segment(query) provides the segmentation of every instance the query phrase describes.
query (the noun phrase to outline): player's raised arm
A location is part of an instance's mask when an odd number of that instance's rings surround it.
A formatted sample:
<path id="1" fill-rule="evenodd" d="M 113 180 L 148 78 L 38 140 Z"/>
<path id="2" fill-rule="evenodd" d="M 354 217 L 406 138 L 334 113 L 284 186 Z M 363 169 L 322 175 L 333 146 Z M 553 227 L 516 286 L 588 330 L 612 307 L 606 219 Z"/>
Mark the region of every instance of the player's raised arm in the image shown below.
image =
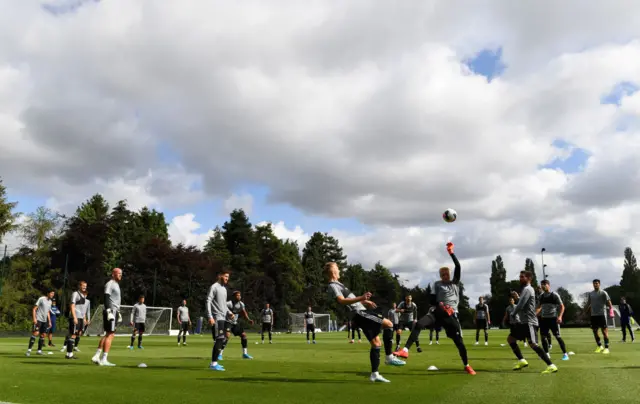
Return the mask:
<path id="1" fill-rule="evenodd" d="M 461 278 L 461 266 L 454 252 L 454 245 L 452 242 L 448 242 L 446 246 L 449 254 L 454 264 L 454 270 L 452 282 L 455 284 L 459 283 Z"/>

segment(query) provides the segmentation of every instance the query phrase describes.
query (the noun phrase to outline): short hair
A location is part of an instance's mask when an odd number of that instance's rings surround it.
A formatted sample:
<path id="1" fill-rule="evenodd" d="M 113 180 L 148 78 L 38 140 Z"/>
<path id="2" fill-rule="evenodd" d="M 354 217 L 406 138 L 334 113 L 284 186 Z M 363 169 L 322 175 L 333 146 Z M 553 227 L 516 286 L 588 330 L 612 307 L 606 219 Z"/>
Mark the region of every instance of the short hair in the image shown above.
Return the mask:
<path id="1" fill-rule="evenodd" d="M 223 268 L 218 272 L 218 276 L 222 276 L 226 274 L 231 274 L 231 270 L 227 268 Z"/>
<path id="2" fill-rule="evenodd" d="M 87 284 L 87 282 L 83 280 L 81 280 L 78 282 L 78 286 L 79 286 L 83 284 Z"/>
<path id="3" fill-rule="evenodd" d="M 450 272 L 450 268 L 445 266 L 440 268 L 439 267 L 439 271 L 443 271 L 444 270 Z"/>
<path id="4" fill-rule="evenodd" d="M 484 300 L 484 296 L 480 296 L 479 299 Z"/>
<path id="5" fill-rule="evenodd" d="M 335 266 L 337 267 L 337 263 L 333 261 L 332 261 L 324 263 L 323 272 L 325 277 L 328 277 L 332 268 Z"/>
<path id="6" fill-rule="evenodd" d="M 413 295 L 409 294 L 405 296 L 405 299 L 410 298 L 412 298 L 412 296 Z"/>
<path id="7" fill-rule="evenodd" d="M 242 293 L 238 290 L 234 290 L 236 291 L 233 291 L 232 295 L 237 295 Z"/>
<path id="8" fill-rule="evenodd" d="M 545 279 L 546 280 L 542 280 L 541 283 L 541 285 L 550 285 L 550 282 L 549 281 Z"/>
<path id="9" fill-rule="evenodd" d="M 141 299 L 146 297 L 143 295 L 139 295 L 138 299 Z"/>
<path id="10" fill-rule="evenodd" d="M 51 288 L 47 288 L 47 294 L 54 292 L 55 292 L 55 289 Z"/>
<path id="11" fill-rule="evenodd" d="M 530 271 L 524 270 L 520 272 L 520 274 L 526 276 L 524 277 L 530 280 L 533 278 L 533 273 Z"/>
<path id="12" fill-rule="evenodd" d="M 597 283 L 595 282 L 600 283 L 601 283 L 600 279 L 595 279 L 591 282 L 593 283 Z"/>

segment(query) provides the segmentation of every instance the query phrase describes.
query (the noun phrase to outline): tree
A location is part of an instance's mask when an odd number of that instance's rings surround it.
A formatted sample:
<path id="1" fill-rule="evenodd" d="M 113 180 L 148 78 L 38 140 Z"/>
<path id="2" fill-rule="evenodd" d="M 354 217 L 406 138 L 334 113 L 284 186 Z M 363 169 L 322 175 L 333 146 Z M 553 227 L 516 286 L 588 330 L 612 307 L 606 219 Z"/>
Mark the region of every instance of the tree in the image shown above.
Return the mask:
<path id="1" fill-rule="evenodd" d="M 254 229 L 244 211 L 239 208 L 231 212 L 229 220 L 224 223 L 222 233 L 230 255 L 230 265 L 233 271 L 233 284 L 237 285 L 244 294 L 248 276 L 258 274 L 259 256 Z"/>
<path id="2" fill-rule="evenodd" d="M 534 288 L 534 289 L 538 287 L 538 282 L 536 273 L 535 269 L 535 265 L 533 261 L 529 258 L 526 258 L 525 263 L 525 270 L 531 272 L 533 275 L 531 284 Z"/>
<path id="3" fill-rule="evenodd" d="M 39 206 L 36 211 L 27 215 L 26 221 L 19 226 L 21 235 L 28 245 L 39 250 L 48 246 L 53 238 L 60 229 L 61 215 L 43 206 Z"/>
<path id="4" fill-rule="evenodd" d="M 16 229 L 18 227 L 15 223 L 19 215 L 18 213 L 14 212 L 14 210 L 17 206 L 17 202 L 11 202 L 7 201 L 6 189 L 3 184 L 2 179 L 0 179 L 0 243 L 6 234 Z"/>
<path id="5" fill-rule="evenodd" d="M 509 297 L 509 285 L 507 281 L 507 273 L 502 259 L 499 254 L 492 262 L 490 279 L 491 291 L 491 300 L 489 305 L 492 319 L 503 319 Z"/>
<path id="6" fill-rule="evenodd" d="M 227 243 L 223 236 L 222 229 L 218 226 L 216 226 L 203 249 L 204 252 L 214 258 L 224 266 L 230 266 L 231 262 L 231 255 L 227 247 Z"/>
<path id="7" fill-rule="evenodd" d="M 401 288 L 397 278 L 384 266 L 380 262 L 376 262 L 375 267 L 368 272 L 368 282 L 369 288 L 366 289 L 375 292 L 373 299 L 376 303 L 378 305 L 382 307 L 390 307 L 393 302 L 399 302 L 401 295 Z"/>
<path id="8" fill-rule="evenodd" d="M 625 260 L 620 284 L 621 288 L 621 294 L 625 296 L 629 304 L 633 307 L 640 307 L 640 270 L 638 266 L 636 258 L 631 248 L 627 247 L 624 251 L 624 256 Z"/>
<path id="9" fill-rule="evenodd" d="M 302 264 L 305 286 L 305 295 L 313 306 L 327 306 L 327 297 L 325 292 L 324 283 L 323 270 L 324 264 L 331 261 L 336 262 L 342 273 L 347 266 L 346 257 L 337 239 L 325 233 L 315 232 L 306 243 L 302 255 Z"/>
<path id="10" fill-rule="evenodd" d="M 575 301 L 573 297 L 569 291 L 566 288 L 560 287 L 556 289 L 556 291 L 560 297 L 565 307 L 564 319 L 564 323 L 571 323 L 576 321 L 580 311 L 580 307 Z"/>

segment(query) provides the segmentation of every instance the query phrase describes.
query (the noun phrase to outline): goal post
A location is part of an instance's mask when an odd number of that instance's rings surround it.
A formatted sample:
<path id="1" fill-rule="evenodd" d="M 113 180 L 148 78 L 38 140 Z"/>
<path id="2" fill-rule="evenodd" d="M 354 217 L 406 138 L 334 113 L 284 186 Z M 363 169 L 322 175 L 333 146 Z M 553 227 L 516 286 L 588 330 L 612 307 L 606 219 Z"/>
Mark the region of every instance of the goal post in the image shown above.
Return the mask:
<path id="1" fill-rule="evenodd" d="M 173 314 L 173 309 L 169 307 L 151 307 L 147 306 L 147 312 L 145 326 L 145 335 L 169 335 L 172 324 Z M 120 313 L 122 317 L 122 322 L 117 324 L 117 328 L 116 335 L 131 335 L 133 328 L 130 323 L 133 306 L 128 306 L 124 305 L 120 307 Z M 104 332 L 103 315 L 104 305 L 100 305 L 92 314 L 91 323 L 87 329 L 87 334 L 92 335 L 102 335 Z"/>
<path id="2" fill-rule="evenodd" d="M 289 316 L 290 324 L 292 333 L 304 332 L 306 329 L 305 313 L 290 313 Z M 314 319 L 315 327 L 316 331 L 327 332 L 331 331 L 331 320 L 329 314 L 320 314 L 314 313 Z"/>

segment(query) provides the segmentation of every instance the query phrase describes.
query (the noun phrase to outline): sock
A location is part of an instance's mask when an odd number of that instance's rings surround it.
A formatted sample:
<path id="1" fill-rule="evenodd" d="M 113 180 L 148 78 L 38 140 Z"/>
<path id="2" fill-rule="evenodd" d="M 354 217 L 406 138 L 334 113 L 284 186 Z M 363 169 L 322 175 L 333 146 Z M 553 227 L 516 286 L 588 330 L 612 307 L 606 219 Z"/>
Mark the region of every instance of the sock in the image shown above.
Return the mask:
<path id="1" fill-rule="evenodd" d="M 563 354 L 567 354 L 566 347 L 563 339 L 559 336 L 555 338 L 557 339 L 557 340 L 563 353 Z"/>
<path id="2" fill-rule="evenodd" d="M 464 344 L 461 336 L 457 335 L 453 338 L 454 343 L 458 349 L 460 357 L 463 363 L 463 367 L 468 365 L 468 357 L 466 348 Z"/>
<path id="3" fill-rule="evenodd" d="M 310 337 L 309 339 L 310 335 L 310 331 L 307 331 L 306 336 L 307 341 L 309 341 Z"/>
<path id="4" fill-rule="evenodd" d="M 142 334 L 139 334 L 138 337 L 138 345 L 139 347 L 142 346 L 142 338 L 143 338 Z"/>
<path id="5" fill-rule="evenodd" d="M 45 340 L 44 337 L 41 336 L 39 339 L 38 344 L 38 351 L 41 351 L 44 345 Z"/>
<path id="6" fill-rule="evenodd" d="M 262 333 L 261 336 L 262 341 L 264 341 L 264 333 Z"/>
<path id="7" fill-rule="evenodd" d="M 312 334 L 312 338 L 314 342 L 315 340 L 316 335 L 314 331 Z"/>
<path id="8" fill-rule="evenodd" d="M 486 329 L 484 332 L 485 342 L 488 342 L 488 333 Z"/>
<path id="9" fill-rule="evenodd" d="M 509 343 L 509 344 L 513 352 L 519 361 L 524 359 L 521 351 L 519 346 L 517 342 Z"/>
<path id="10" fill-rule="evenodd" d="M 421 329 L 417 326 L 415 327 L 414 327 L 409 336 L 405 344 L 405 347 L 408 351 L 411 347 L 418 339 Z"/>
<path id="11" fill-rule="evenodd" d="M 180 331 L 177 337 L 177 342 L 179 345 L 181 337 L 181 333 Z"/>
<path id="12" fill-rule="evenodd" d="M 69 337 L 68 338 L 66 341 L 66 348 L 67 354 L 70 354 L 73 352 L 74 345 L 74 341 L 73 338 Z M 70 355 L 66 355 L 68 356 Z"/>
<path id="13" fill-rule="evenodd" d="M 357 331 L 358 335 L 358 339 L 361 340 L 361 333 L 359 328 Z"/>
<path id="14" fill-rule="evenodd" d="M 108 352 L 104 352 L 102 356 L 102 361 L 107 362 L 108 356 Z"/>
<path id="15" fill-rule="evenodd" d="M 272 339 L 272 333 L 273 332 L 269 331 L 269 336 L 268 334 L 269 338 L 269 341 L 273 340 Z"/>
<path id="16" fill-rule="evenodd" d="M 544 352 L 547 353 L 549 352 L 549 344 L 547 339 L 546 336 L 543 336 L 542 341 L 542 347 Z"/>
<path id="17" fill-rule="evenodd" d="M 102 349 L 98 349 L 96 352 L 95 356 L 101 357 L 100 356 L 102 353 Z"/>
<path id="18" fill-rule="evenodd" d="M 384 345 L 385 353 L 387 356 L 392 354 L 393 352 L 392 348 L 393 342 L 393 330 L 391 329 L 384 329 L 383 332 L 383 341 Z"/>
<path id="19" fill-rule="evenodd" d="M 480 342 L 479 341 L 479 337 L 480 331 L 478 328 L 476 331 L 476 343 Z"/>
<path id="20" fill-rule="evenodd" d="M 439 340 L 439 332 L 436 332 L 436 342 L 440 341 Z"/>
<path id="21" fill-rule="evenodd" d="M 418 339 L 416 339 L 415 344 L 418 349 L 420 347 L 420 343 Z"/>
<path id="22" fill-rule="evenodd" d="M 598 347 L 601 347 L 601 341 L 597 330 L 593 330 L 595 340 Z"/>
<path id="23" fill-rule="evenodd" d="M 36 337 L 32 335 L 30 338 L 29 343 L 28 350 L 30 351 L 32 348 L 35 342 Z"/>
<path id="24" fill-rule="evenodd" d="M 74 341 L 75 347 L 78 347 L 80 340 L 81 337 L 80 336 L 79 334 L 78 337 L 77 335 Z"/>
<path id="25" fill-rule="evenodd" d="M 130 346 L 133 346 L 135 341 L 135 335 L 134 333 L 131 337 L 131 341 Z"/>
<path id="26" fill-rule="evenodd" d="M 542 348 L 541 347 L 537 345 L 533 345 L 532 348 L 545 363 L 549 366 L 553 363 L 551 361 L 549 358 Z"/>
<path id="27" fill-rule="evenodd" d="M 217 339 L 214 345 L 212 352 L 212 363 L 217 363 L 217 359 L 219 356 L 222 349 L 223 343 L 224 345 L 224 340 L 222 339 Z"/>
<path id="28" fill-rule="evenodd" d="M 186 334 L 187 333 L 183 334 L 182 339 L 183 344 L 187 343 L 186 342 Z"/>
<path id="29" fill-rule="evenodd" d="M 608 337 L 604 337 L 604 344 L 605 348 L 609 348 L 609 339 Z"/>
<path id="30" fill-rule="evenodd" d="M 401 335 L 396 333 L 396 345 L 399 346 L 401 341 Z"/>
<path id="31" fill-rule="evenodd" d="M 248 353 L 246 352 L 248 344 L 248 340 L 246 338 L 242 338 L 244 339 L 241 339 L 241 345 L 243 349 L 243 353 L 246 353 L 244 354 Z"/>
<path id="32" fill-rule="evenodd" d="M 371 372 L 374 373 L 378 372 L 380 363 L 380 347 L 372 347 L 370 351 Z"/>

